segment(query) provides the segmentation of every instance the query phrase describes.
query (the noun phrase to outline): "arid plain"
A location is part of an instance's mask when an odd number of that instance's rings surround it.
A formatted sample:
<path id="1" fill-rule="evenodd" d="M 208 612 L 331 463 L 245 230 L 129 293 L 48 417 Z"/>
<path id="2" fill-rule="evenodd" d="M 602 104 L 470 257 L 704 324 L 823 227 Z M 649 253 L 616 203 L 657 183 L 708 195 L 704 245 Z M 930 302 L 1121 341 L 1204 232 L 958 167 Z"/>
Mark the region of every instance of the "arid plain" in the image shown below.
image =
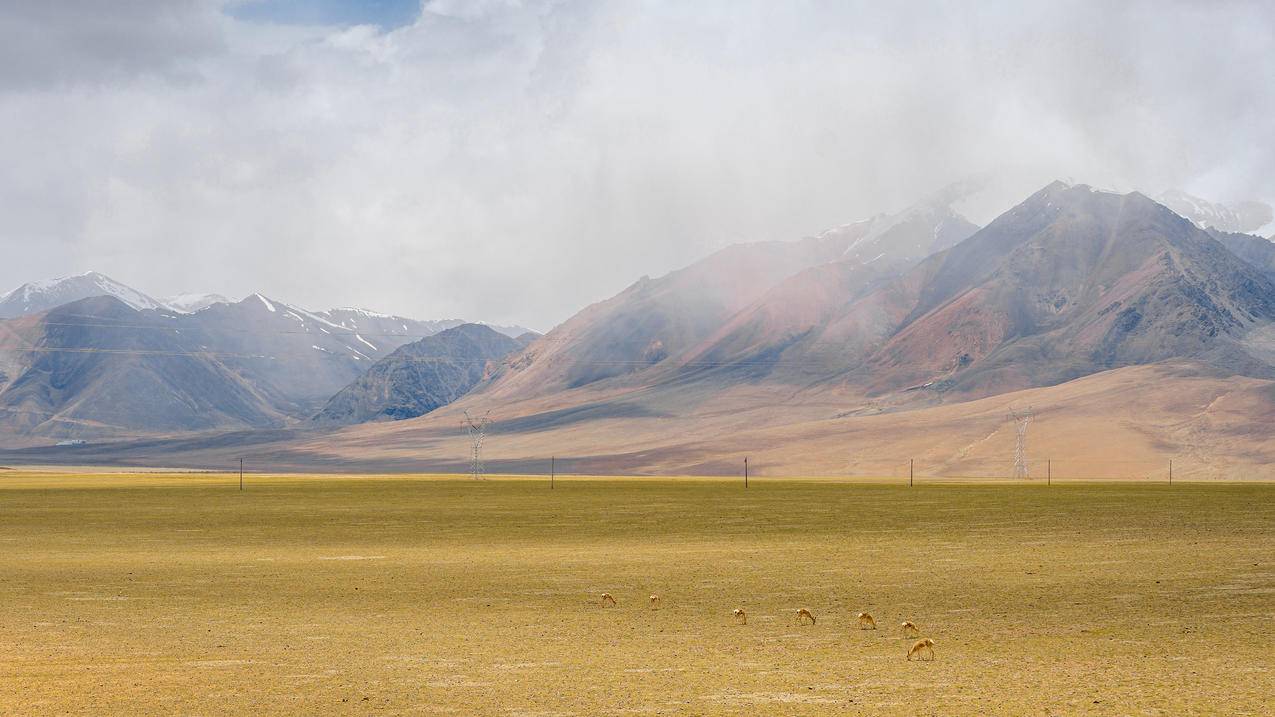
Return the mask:
<path id="1" fill-rule="evenodd" d="M 1268 650 L 1275 628 L 1275 503 L 1269 483 L 1016 483 L 918 484 L 801 480 L 647 479 L 566 478 L 469 480 L 442 476 L 247 476 L 245 491 L 231 474 L 68 473 L 4 470 L 0 480 L 0 712 L 20 715 L 318 713 L 561 715 L 654 714 L 1096 714 L 1266 714 L 1275 688 L 1275 662 Z M 908 662 L 900 621 L 911 620 L 935 642 L 936 660 Z M 858 630 L 857 612 L 872 612 L 880 629 Z M 794 611 L 805 607 L 818 624 L 797 626 Z M 599 606 L 602 591 L 616 596 L 616 608 Z M 748 625 L 734 624 L 733 609 L 746 609 Z"/>

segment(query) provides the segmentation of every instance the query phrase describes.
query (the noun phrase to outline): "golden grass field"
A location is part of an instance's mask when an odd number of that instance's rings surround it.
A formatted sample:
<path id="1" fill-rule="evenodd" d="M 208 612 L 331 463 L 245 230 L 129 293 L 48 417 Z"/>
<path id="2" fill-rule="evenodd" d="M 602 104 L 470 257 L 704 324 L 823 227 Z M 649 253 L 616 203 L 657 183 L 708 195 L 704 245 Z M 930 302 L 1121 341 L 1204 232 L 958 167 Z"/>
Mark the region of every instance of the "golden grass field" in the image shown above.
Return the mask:
<path id="1" fill-rule="evenodd" d="M 550 491 L 545 481 L 373 476 L 251 476 L 240 493 L 235 476 L 199 474 L 38 473 L 0 470 L 0 715 L 46 714 L 865 715 L 1269 715 L 1275 704 L 1275 484 L 968 484 L 916 485 L 760 480 L 746 490 L 735 480 L 569 478 Z M 936 661 L 908 663 L 897 624 L 912 619 L 936 644 Z M 871 611 L 881 629 L 855 629 L 859 610 Z M 797 626 L 793 616 L 803 606 L 815 613 L 817 625 Z M 748 611 L 749 625 L 732 624 L 736 606 Z M 604 590 L 616 596 L 618 608 L 599 607 Z M 646 597 L 661 594 L 662 609 L 649 610 Z"/>

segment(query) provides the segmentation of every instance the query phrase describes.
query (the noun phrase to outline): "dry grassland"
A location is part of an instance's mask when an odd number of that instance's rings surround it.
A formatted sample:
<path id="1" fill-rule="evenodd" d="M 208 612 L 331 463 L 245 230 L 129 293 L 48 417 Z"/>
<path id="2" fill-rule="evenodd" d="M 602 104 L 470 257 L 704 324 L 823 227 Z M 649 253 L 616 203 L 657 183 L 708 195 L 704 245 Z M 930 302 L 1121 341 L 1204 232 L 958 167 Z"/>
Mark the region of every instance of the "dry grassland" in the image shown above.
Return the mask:
<path id="1" fill-rule="evenodd" d="M 569 479 L 550 491 L 545 481 L 444 479 L 427 477 L 248 477 L 247 491 L 226 475 L 0 472 L 0 714 L 823 715 L 1114 715 L 1271 714 L 1275 692 L 1275 484 L 893 485 L 761 480 L 749 487 L 721 480 Z M 937 644 L 934 662 L 905 661 L 910 643 L 896 627 L 909 619 Z M 871 611 L 881 629 L 858 630 L 855 614 Z M 810 608 L 818 624 L 797 626 L 795 610 Z M 599 607 L 604 590 L 617 598 L 616 608 Z M 733 623 L 735 607 L 748 611 L 746 627 Z M 662 595 L 661 610 L 648 609 L 650 593 Z"/>

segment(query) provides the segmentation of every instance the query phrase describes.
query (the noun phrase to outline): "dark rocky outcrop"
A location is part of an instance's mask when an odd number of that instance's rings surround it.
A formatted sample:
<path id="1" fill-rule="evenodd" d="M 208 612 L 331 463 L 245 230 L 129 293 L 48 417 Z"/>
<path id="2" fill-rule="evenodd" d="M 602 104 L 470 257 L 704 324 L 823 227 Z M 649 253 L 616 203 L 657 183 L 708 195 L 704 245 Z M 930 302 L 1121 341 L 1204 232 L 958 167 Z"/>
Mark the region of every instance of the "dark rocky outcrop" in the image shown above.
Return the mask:
<path id="1" fill-rule="evenodd" d="M 492 364 L 522 347 L 521 343 L 484 325 L 464 324 L 398 348 L 333 397 L 313 420 L 322 424 L 348 424 L 379 420 L 399 420 L 421 416 L 462 396 L 486 377 Z"/>

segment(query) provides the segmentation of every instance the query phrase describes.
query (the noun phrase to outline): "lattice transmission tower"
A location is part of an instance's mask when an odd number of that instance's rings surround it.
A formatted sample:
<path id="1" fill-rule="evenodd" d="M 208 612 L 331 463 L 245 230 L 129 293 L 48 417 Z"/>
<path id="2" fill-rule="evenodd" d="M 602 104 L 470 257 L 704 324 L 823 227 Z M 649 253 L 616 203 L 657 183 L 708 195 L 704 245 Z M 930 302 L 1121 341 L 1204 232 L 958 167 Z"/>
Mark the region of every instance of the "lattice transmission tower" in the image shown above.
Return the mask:
<path id="1" fill-rule="evenodd" d="M 483 480 L 484 470 L 481 455 L 481 448 L 485 437 L 486 431 L 490 424 L 489 411 L 476 421 L 465 409 L 465 420 L 463 424 L 466 428 L 472 445 L 472 452 L 471 469 L 473 480 Z"/>
<path id="2" fill-rule="evenodd" d="M 1025 479 L 1029 477 L 1028 465 L 1026 455 L 1026 445 L 1028 428 L 1035 415 L 1030 406 L 1024 412 L 1011 408 L 1009 414 L 1009 420 L 1015 424 L 1016 434 L 1016 440 L 1014 454 L 1013 477 L 1017 479 Z"/>

